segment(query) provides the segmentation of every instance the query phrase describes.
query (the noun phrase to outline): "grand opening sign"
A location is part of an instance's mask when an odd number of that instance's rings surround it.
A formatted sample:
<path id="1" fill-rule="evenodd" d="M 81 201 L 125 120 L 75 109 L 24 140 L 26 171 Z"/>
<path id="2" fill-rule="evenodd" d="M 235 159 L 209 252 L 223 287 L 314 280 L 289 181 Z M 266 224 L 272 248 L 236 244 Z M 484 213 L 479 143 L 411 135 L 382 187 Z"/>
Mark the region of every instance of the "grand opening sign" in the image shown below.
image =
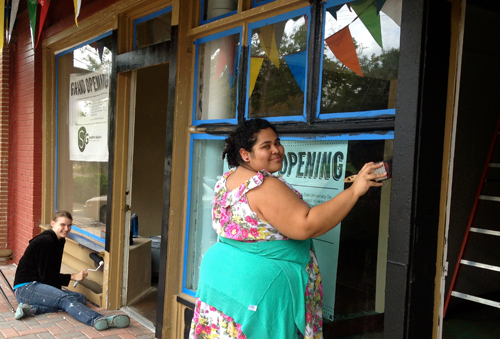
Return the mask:
<path id="1" fill-rule="evenodd" d="M 302 194 L 305 201 L 312 207 L 330 200 L 343 191 L 348 143 L 347 141 L 327 140 L 323 141 L 315 140 L 281 140 L 285 150 L 285 157 L 280 174 L 296 189 Z M 335 228 L 323 235 L 314 239 L 314 245 L 322 276 L 323 286 L 323 316 L 333 321 L 335 300 L 336 282 L 341 225 L 339 223 Z"/>

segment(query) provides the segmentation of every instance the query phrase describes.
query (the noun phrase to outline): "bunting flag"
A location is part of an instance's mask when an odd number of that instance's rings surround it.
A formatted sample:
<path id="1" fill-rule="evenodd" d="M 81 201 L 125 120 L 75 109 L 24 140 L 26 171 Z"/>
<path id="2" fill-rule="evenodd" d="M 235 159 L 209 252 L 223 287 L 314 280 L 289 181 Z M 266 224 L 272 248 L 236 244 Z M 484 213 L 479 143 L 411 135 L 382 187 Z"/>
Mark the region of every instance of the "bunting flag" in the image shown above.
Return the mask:
<path id="1" fill-rule="evenodd" d="M 387 0 L 376 0 L 377 15 L 378 13 L 379 15 L 379 13 L 383 7 L 386 1 Z"/>
<path id="2" fill-rule="evenodd" d="M 81 4 L 81 0 L 73 0 L 74 4 L 75 18 L 75 22 L 76 26 L 78 26 L 78 22 L 77 20 L 80 13 Z M 27 0 L 29 1 L 31 0 Z"/>
<path id="3" fill-rule="evenodd" d="M 359 61 L 357 56 L 356 49 L 350 31 L 349 26 L 346 27 L 329 37 L 325 41 L 333 53 L 341 63 L 362 77 L 363 75 Z"/>
<path id="4" fill-rule="evenodd" d="M 281 43 L 285 27 L 287 23 L 287 21 L 282 21 L 274 24 L 273 23 L 275 35 L 275 41 L 277 49 L 279 50 Z"/>
<path id="5" fill-rule="evenodd" d="M 401 19 L 402 5 L 402 1 L 400 0 L 387 0 L 381 10 L 384 13 L 388 16 L 399 26 L 401 26 Z"/>
<path id="6" fill-rule="evenodd" d="M 337 19 L 337 12 L 345 5 L 343 4 L 335 6 L 334 6 L 327 8 L 326 7 L 326 11 L 330 13 L 334 18 L 336 21 Z"/>
<path id="7" fill-rule="evenodd" d="M 287 64 L 297 83 L 302 91 L 303 93 L 305 90 L 305 67 L 306 63 L 307 51 L 301 51 L 301 52 L 285 55 L 284 58 Z"/>
<path id="8" fill-rule="evenodd" d="M 264 60 L 264 58 L 258 57 L 251 57 L 250 64 L 250 69 L 249 90 L 249 97 L 252 95 L 255 85 L 258 76 Z"/>
<path id="9" fill-rule="evenodd" d="M 358 0 L 350 4 L 352 9 L 355 11 L 359 18 L 363 23 L 379 46 L 383 49 L 382 42 L 382 38 L 380 21 L 380 17 L 377 13 L 377 8 L 375 0 Z"/>
<path id="10" fill-rule="evenodd" d="M 279 69 L 279 53 L 278 49 L 276 45 L 275 34 L 273 25 L 268 25 L 260 27 L 259 37 L 261 45 L 270 61 Z"/>
<path id="11" fill-rule="evenodd" d="M 5 1 L 0 1 L 0 22 L 3 23 L 5 22 Z M 2 51 L 4 44 L 4 37 L 5 29 L 4 31 L 3 29 L 2 34 L 0 34 L 0 52 Z"/>
<path id="12" fill-rule="evenodd" d="M 35 34 L 36 28 L 37 8 L 37 0 L 27 0 L 27 4 L 29 13 L 29 17 L 31 32 L 31 39 L 33 48 L 35 48 Z"/>
<path id="13" fill-rule="evenodd" d="M 35 45 L 35 49 L 38 44 L 41 34 L 46 17 L 50 3 L 50 0 L 38 0 L 38 4 L 39 3 L 41 7 L 40 16 L 39 28 L 37 40 Z"/>
<path id="14" fill-rule="evenodd" d="M 9 27 L 8 36 L 8 42 L 10 43 L 12 33 L 14 24 L 16 19 L 19 5 L 19 0 L 12 0 L 12 5 L 10 13 Z"/>

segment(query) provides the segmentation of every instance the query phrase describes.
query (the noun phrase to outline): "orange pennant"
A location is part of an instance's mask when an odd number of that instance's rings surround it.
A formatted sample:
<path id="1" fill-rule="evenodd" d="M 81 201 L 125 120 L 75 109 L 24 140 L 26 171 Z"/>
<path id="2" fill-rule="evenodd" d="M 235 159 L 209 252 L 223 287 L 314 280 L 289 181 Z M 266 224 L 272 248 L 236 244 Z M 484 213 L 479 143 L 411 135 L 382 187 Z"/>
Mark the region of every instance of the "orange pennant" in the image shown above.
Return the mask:
<path id="1" fill-rule="evenodd" d="M 348 25 L 346 27 L 324 40 L 325 41 L 333 53 L 341 63 L 362 77 L 363 75 L 361 68 L 354 43 Z"/>

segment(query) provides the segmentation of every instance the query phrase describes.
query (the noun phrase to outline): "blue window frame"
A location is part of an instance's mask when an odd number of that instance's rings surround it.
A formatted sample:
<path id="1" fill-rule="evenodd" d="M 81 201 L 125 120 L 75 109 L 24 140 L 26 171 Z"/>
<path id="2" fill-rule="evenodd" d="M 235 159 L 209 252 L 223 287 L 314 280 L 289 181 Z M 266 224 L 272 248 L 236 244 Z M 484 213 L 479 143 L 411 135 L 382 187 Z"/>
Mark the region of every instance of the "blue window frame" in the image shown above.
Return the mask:
<path id="1" fill-rule="evenodd" d="M 310 6 L 287 13 L 249 24 L 248 29 L 249 52 L 247 68 L 249 71 L 246 79 L 247 85 L 245 118 L 261 117 L 271 121 L 306 121 L 306 114 L 305 107 L 307 82 L 310 15 Z"/>
<path id="2" fill-rule="evenodd" d="M 194 90 L 193 97 L 193 108 L 192 125 L 198 125 L 204 123 L 226 123 L 237 124 L 238 83 L 239 73 L 238 64 L 239 56 L 241 52 L 241 37 L 242 27 L 237 27 L 232 29 L 199 39 L 194 42 L 196 46 Z"/>
<path id="3" fill-rule="evenodd" d="M 252 6 L 253 8 L 266 4 L 276 1 L 277 0 L 252 0 Z"/>
<path id="4" fill-rule="evenodd" d="M 55 148 L 55 210 L 67 210 L 73 213 L 73 230 L 100 243 L 105 243 L 105 238 L 101 235 L 106 225 L 102 211 L 107 211 L 107 180 L 108 170 L 107 149 L 108 116 L 107 103 L 109 96 L 104 87 L 109 86 L 109 79 L 113 55 L 111 54 L 112 32 L 108 32 L 103 34 L 56 55 L 56 91 L 55 98 L 56 104 L 55 115 L 56 119 Z M 79 134 L 83 127 L 88 139 L 94 140 L 103 139 L 105 152 L 97 145 L 102 150 L 91 149 L 86 155 L 85 148 L 89 149 L 88 142 L 84 145 L 73 145 L 77 139 L 71 137 Z M 92 91 L 88 91 L 86 84 L 69 93 L 70 83 L 75 85 L 74 79 L 78 79 L 78 83 L 85 84 L 85 76 L 91 77 L 100 75 L 108 85 L 99 86 L 99 91 L 94 86 Z M 81 102 L 92 103 L 94 107 L 87 112 L 92 118 L 77 113 Z M 107 105 L 102 110 L 100 105 Z M 81 154 L 76 151 L 79 146 Z M 102 94 L 98 94 L 100 90 L 104 90 Z M 61 109 L 65 114 L 59 114 Z"/>
<path id="5" fill-rule="evenodd" d="M 399 57 L 399 38 L 400 28 L 395 22 L 381 11 L 377 13 L 375 1 L 369 8 L 354 7 L 348 8 L 345 4 L 350 2 L 353 6 L 353 1 L 337 0 L 329 0 L 323 4 L 323 11 L 324 17 L 321 50 L 323 54 L 320 71 L 320 95 L 317 102 L 316 113 L 317 119 L 352 118 L 361 119 L 395 115 L 395 103 Z M 328 43 L 330 40 L 345 51 L 352 47 L 351 64 L 339 59 Z M 366 15 L 371 9 L 371 18 L 378 16 L 379 20 L 374 21 L 380 25 L 368 30 L 364 24 L 362 15 Z M 344 33 L 348 33 L 345 40 L 334 38 Z M 359 61 L 359 65 L 355 64 L 353 60 Z"/>
<path id="6" fill-rule="evenodd" d="M 198 275 L 203 255 L 210 246 L 217 241 L 217 235 L 212 227 L 212 210 L 213 188 L 218 179 L 229 169 L 226 161 L 222 161 L 220 156 L 224 148 L 224 139 L 228 136 L 214 136 L 206 134 L 192 134 L 190 140 L 189 159 L 189 174 L 185 241 L 182 292 L 194 297 L 198 286 Z M 355 134 L 321 135 L 311 137 L 291 136 L 280 137 L 284 143 L 294 143 L 315 149 L 323 143 L 334 142 L 343 142 L 347 144 L 351 142 L 369 142 L 391 140 L 395 137 L 393 131 L 376 132 Z M 310 184 L 296 189 L 307 190 L 311 193 L 323 189 Z M 288 161 L 288 167 L 294 167 L 293 172 L 300 170 L 300 161 Z M 290 172 L 284 169 L 282 174 L 286 179 Z M 334 288 L 329 291 L 333 293 L 330 300 L 334 299 Z M 336 271 L 336 264 L 329 269 Z M 333 174 L 333 167 L 328 170 Z M 344 168 L 342 174 L 348 169 Z M 336 272 L 330 272 L 330 276 Z M 213 161 L 218 158 L 219 162 Z M 376 161 L 381 159 L 370 159 Z M 325 191 L 321 191 L 322 196 Z"/>

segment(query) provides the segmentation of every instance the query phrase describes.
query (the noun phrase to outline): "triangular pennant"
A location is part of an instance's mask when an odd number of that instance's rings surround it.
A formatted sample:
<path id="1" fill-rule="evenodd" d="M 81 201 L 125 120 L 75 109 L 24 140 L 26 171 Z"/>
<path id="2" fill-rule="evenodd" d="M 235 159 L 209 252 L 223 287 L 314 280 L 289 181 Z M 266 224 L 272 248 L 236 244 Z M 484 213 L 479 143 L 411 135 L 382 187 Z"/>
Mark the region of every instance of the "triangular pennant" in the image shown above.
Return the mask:
<path id="1" fill-rule="evenodd" d="M 8 38 L 9 44 L 10 42 L 14 24 L 16 19 L 20 0 L 12 0 L 12 5 L 10 13 L 9 27 Z"/>
<path id="2" fill-rule="evenodd" d="M 275 40 L 276 46 L 278 50 L 279 50 L 283 36 L 284 30 L 287 23 L 287 21 L 282 21 L 274 24 Z"/>
<path id="3" fill-rule="evenodd" d="M 37 8 L 37 0 L 27 0 L 27 4 L 29 13 L 29 19 L 30 23 L 31 35 L 32 47 L 35 48 L 35 32 L 36 28 Z"/>
<path id="4" fill-rule="evenodd" d="M 38 44 L 46 17 L 50 3 L 50 0 L 38 0 L 38 2 L 41 6 L 40 17 L 39 28 L 37 40 L 35 45 L 35 49 Z"/>
<path id="5" fill-rule="evenodd" d="M 81 4 L 81 0 L 73 0 L 74 4 L 75 19 L 75 23 L 77 27 L 78 26 L 78 22 L 77 20 L 80 13 Z"/>
<path id="6" fill-rule="evenodd" d="M 386 0 L 386 1 L 384 5 L 381 10 L 384 13 L 388 16 L 399 26 L 401 26 L 401 20 L 402 4 L 402 0 Z"/>
<path id="7" fill-rule="evenodd" d="M 0 1 L 0 22 L 4 24 L 5 22 L 5 1 Z M 4 43 L 5 30 L 2 30 L 2 34 L 0 34 L 0 53 L 3 49 Z"/>
<path id="8" fill-rule="evenodd" d="M 334 18 L 336 21 L 337 19 L 337 12 L 345 5 L 343 4 L 335 6 L 334 6 L 327 8 L 326 7 L 326 11 L 330 13 Z"/>
<path id="9" fill-rule="evenodd" d="M 378 13 L 379 15 L 379 13 L 383 7 L 386 1 L 387 0 L 376 0 L 377 15 Z"/>
<path id="10" fill-rule="evenodd" d="M 258 57 L 251 57 L 250 64 L 250 69 L 249 90 L 249 97 L 252 95 L 255 85 L 258 76 L 264 60 L 264 58 Z"/>
<path id="11" fill-rule="evenodd" d="M 307 54 L 307 51 L 301 51 L 301 52 L 285 55 L 284 58 L 289 68 L 301 90 L 304 92 L 305 88 L 305 70 Z"/>
<path id="12" fill-rule="evenodd" d="M 340 62 L 353 71 L 363 77 L 363 75 L 359 61 L 357 55 L 355 46 L 348 26 L 324 40 L 337 58 Z"/>
<path id="13" fill-rule="evenodd" d="M 279 53 L 278 49 L 276 45 L 274 29 L 273 25 L 268 25 L 260 27 L 259 39 L 262 47 L 267 56 L 274 65 L 279 69 Z"/>
<path id="14" fill-rule="evenodd" d="M 377 13 L 376 0 L 358 0 L 351 4 L 351 6 L 370 33 L 379 46 L 383 49 L 382 42 L 382 37 L 381 30 L 380 17 Z"/>

